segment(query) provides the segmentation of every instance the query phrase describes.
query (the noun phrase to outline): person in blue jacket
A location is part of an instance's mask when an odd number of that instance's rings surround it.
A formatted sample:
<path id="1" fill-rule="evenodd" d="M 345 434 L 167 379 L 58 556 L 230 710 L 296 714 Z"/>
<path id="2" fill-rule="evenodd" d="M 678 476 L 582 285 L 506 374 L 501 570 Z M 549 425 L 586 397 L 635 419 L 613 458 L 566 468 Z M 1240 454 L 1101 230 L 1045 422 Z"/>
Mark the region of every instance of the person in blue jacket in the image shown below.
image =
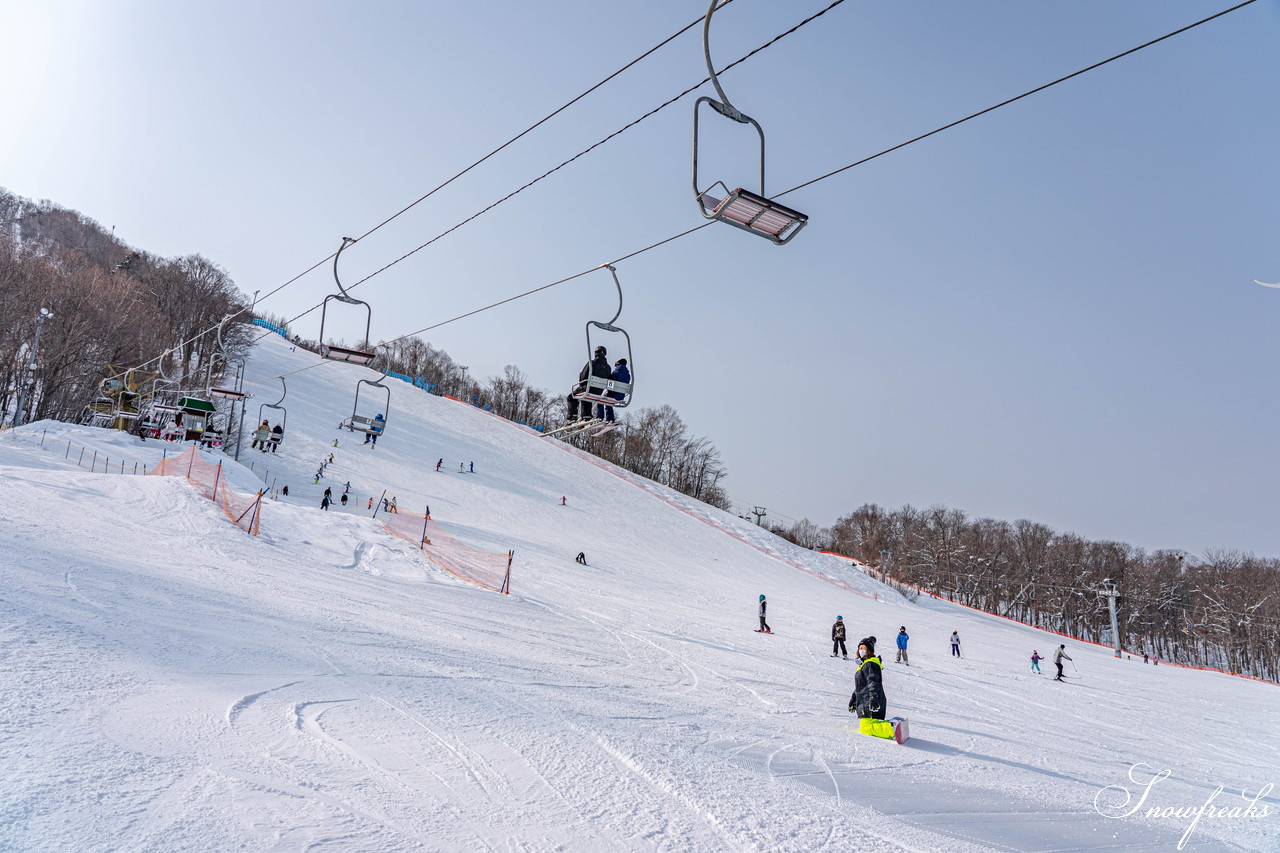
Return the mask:
<path id="1" fill-rule="evenodd" d="M 630 384 L 631 380 L 627 359 L 623 358 L 616 362 L 611 374 L 611 380 Z M 606 422 L 615 423 L 615 414 L 613 406 L 601 406 L 597 405 L 597 417 L 603 417 Z M 622 400 L 625 396 L 620 392 L 610 390 L 606 395 L 612 399 Z"/>
<path id="2" fill-rule="evenodd" d="M 902 626 L 896 638 L 897 654 L 895 662 L 901 663 L 909 665 L 907 647 L 909 639 L 905 626 Z"/>

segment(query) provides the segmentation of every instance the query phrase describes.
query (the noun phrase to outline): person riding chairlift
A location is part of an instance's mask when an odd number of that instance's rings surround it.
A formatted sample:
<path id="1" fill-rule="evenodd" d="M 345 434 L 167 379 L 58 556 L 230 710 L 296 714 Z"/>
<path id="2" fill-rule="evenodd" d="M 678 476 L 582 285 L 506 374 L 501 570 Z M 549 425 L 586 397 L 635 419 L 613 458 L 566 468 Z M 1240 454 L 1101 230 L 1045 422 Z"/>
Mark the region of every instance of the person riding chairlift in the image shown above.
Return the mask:
<path id="1" fill-rule="evenodd" d="M 576 400 L 572 394 L 581 394 L 588 390 L 588 377 L 595 377 L 607 380 L 611 378 L 612 372 L 607 357 L 607 349 L 603 346 L 597 346 L 594 351 L 592 360 L 584 366 L 580 372 L 579 380 L 568 397 L 568 415 L 567 422 L 572 422 L 576 420 L 589 420 L 592 416 L 592 402 L 585 400 Z"/>

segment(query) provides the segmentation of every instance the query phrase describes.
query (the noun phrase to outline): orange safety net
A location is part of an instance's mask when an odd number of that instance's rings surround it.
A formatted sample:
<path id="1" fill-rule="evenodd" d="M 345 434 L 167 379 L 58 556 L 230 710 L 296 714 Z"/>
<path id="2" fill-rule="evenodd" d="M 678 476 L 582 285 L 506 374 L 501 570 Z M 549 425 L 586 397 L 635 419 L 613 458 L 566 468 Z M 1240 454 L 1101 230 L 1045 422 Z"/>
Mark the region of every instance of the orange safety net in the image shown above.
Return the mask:
<path id="1" fill-rule="evenodd" d="M 219 505 L 230 520 L 239 527 L 252 535 L 258 535 L 261 510 L 261 494 L 248 497 L 236 494 L 228 488 L 222 475 L 221 462 L 212 465 L 202 457 L 193 444 L 179 455 L 165 458 L 146 474 L 162 476 L 182 476 L 206 497 Z"/>
<path id="2" fill-rule="evenodd" d="M 503 554 L 483 551 L 466 546 L 450 534 L 437 521 L 427 518 L 424 514 L 395 512 L 378 515 L 388 532 L 421 548 L 431 563 L 456 577 L 486 589 L 506 594 L 510 593 L 510 569 L 514 551 Z"/>

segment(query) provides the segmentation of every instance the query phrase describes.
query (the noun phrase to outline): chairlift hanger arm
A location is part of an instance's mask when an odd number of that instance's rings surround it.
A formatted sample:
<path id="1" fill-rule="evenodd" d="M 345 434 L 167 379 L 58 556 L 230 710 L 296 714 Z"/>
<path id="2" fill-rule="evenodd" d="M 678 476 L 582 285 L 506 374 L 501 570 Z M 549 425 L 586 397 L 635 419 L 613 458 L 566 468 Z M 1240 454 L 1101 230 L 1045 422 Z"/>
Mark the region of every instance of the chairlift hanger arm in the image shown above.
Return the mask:
<path id="1" fill-rule="evenodd" d="M 347 247 L 356 243 L 355 239 L 348 237 L 342 237 L 343 242 L 340 248 L 334 256 L 333 269 L 333 278 L 341 294 L 333 297 L 349 304 L 367 304 L 357 300 L 349 295 L 343 286 L 338 275 L 338 262 L 342 253 Z"/>

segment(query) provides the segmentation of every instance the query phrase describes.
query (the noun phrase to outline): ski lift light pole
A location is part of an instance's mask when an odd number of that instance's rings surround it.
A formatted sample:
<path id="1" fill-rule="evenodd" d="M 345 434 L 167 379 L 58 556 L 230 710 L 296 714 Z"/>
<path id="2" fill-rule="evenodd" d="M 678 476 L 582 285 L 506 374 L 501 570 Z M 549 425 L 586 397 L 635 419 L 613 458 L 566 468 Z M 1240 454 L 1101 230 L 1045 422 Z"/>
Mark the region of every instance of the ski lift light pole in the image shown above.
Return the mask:
<path id="1" fill-rule="evenodd" d="M 35 336 L 29 361 L 24 372 L 24 378 L 19 390 L 19 395 L 16 409 L 12 423 L 14 427 L 21 425 L 30 388 L 34 383 L 34 372 L 37 367 L 37 358 L 40 340 L 45 321 L 54 317 L 50 310 L 42 307 L 38 316 Z"/>

